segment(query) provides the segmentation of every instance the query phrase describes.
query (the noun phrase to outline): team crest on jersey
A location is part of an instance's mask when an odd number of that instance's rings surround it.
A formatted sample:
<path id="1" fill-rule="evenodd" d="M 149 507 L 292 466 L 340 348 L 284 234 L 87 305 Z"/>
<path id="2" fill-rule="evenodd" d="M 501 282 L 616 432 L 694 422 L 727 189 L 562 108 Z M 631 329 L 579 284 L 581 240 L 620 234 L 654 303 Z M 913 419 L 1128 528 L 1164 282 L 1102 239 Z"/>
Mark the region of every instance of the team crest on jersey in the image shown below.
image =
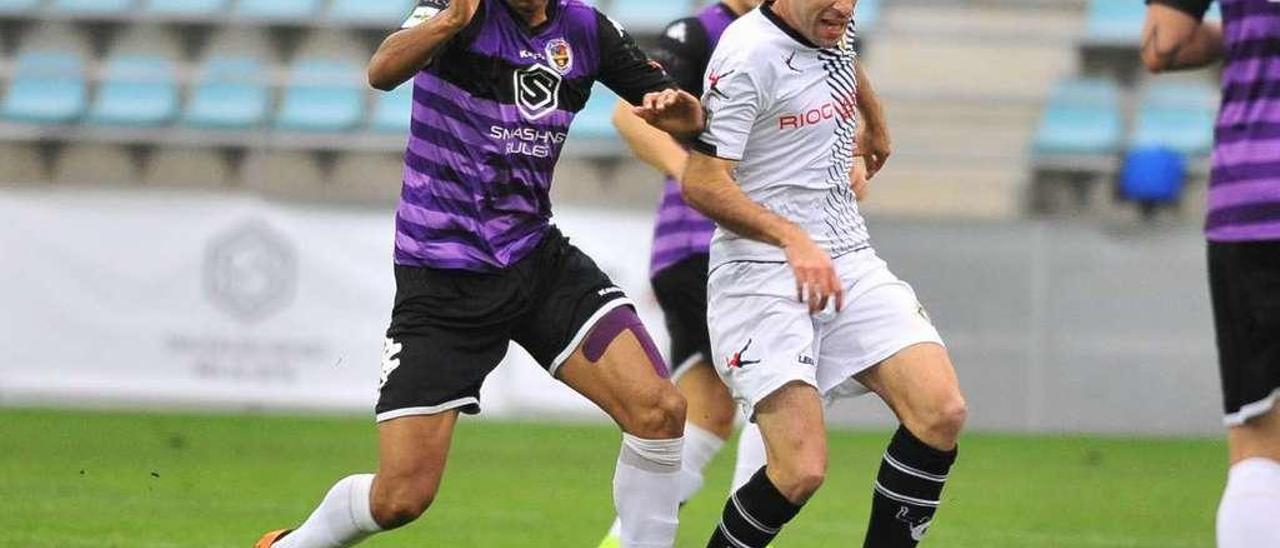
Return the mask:
<path id="1" fill-rule="evenodd" d="M 547 58 L 554 68 L 561 74 L 566 74 L 572 69 L 574 59 L 573 52 L 567 41 L 561 38 L 557 38 L 548 42 L 545 49 Z"/>
<path id="2" fill-rule="evenodd" d="M 522 116 L 529 120 L 537 120 L 553 112 L 558 108 L 559 94 L 562 82 L 562 77 L 560 73 L 542 64 L 535 64 L 514 72 L 515 101 Z"/>

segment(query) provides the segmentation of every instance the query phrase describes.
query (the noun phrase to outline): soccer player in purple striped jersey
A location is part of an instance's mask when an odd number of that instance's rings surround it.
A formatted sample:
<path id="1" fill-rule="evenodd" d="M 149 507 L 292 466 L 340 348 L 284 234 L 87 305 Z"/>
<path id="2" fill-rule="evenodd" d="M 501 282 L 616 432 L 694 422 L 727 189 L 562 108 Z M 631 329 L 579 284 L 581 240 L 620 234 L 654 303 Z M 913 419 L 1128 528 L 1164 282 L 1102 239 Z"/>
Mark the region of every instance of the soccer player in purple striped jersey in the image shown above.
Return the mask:
<path id="1" fill-rule="evenodd" d="M 1216 122 L 1206 225 L 1210 287 L 1214 310 L 1231 468 L 1216 520 L 1219 548 L 1280 546 L 1280 387 L 1280 0 L 1221 0 L 1222 23 L 1202 22 L 1211 0 L 1149 0 L 1141 53 L 1144 62 L 1152 72 L 1198 68 L 1223 60 L 1221 108 Z"/>
<path id="2" fill-rule="evenodd" d="M 369 63 L 368 76 L 372 86 L 387 91 L 412 79 L 414 104 L 395 234 L 396 298 L 385 343 L 376 416 L 380 440 L 378 472 L 340 479 L 301 527 L 267 533 L 258 547 L 348 547 L 373 534 L 407 524 L 425 512 L 438 490 L 458 415 L 479 413 L 481 385 L 514 341 L 526 349 L 548 372 L 597 404 L 619 424 L 624 434 L 614 479 L 614 497 L 624 546 L 668 548 L 675 542 L 685 402 L 668 378 L 667 367 L 622 290 L 550 223 L 549 185 L 569 127 L 597 80 L 644 110 L 650 123 L 675 135 L 693 136 L 703 125 L 700 104 L 639 50 L 623 28 L 581 0 L 421 0 L 404 25 L 384 41 Z"/>
<path id="3" fill-rule="evenodd" d="M 663 311 L 671 341 L 668 356 L 672 365 L 672 377 L 688 402 L 681 486 L 681 501 L 687 501 L 702 487 L 704 466 L 715 456 L 732 432 L 737 406 L 712 365 L 709 333 L 706 325 L 707 281 L 710 243 L 716 224 L 683 201 L 679 180 L 688 158 L 688 151 L 668 135 L 653 128 L 632 113 L 629 103 L 619 101 L 612 121 L 636 155 L 667 177 L 656 220 L 651 259 L 651 285 Z M 649 54 L 688 92 L 700 96 L 704 93 L 703 78 L 707 64 L 726 27 L 740 16 L 757 7 L 761 0 L 727 0 L 704 7 L 696 15 L 670 22 Z M 877 170 L 890 153 L 890 141 L 882 108 L 860 64 L 857 77 L 859 82 L 858 109 L 862 119 L 859 150 Z M 739 441 L 731 490 L 740 488 L 765 462 L 764 445 L 755 423 L 745 423 Z M 860 159 L 856 163 L 852 181 L 859 199 L 867 193 L 868 166 Z M 599 548 L 617 546 L 617 521 Z"/>

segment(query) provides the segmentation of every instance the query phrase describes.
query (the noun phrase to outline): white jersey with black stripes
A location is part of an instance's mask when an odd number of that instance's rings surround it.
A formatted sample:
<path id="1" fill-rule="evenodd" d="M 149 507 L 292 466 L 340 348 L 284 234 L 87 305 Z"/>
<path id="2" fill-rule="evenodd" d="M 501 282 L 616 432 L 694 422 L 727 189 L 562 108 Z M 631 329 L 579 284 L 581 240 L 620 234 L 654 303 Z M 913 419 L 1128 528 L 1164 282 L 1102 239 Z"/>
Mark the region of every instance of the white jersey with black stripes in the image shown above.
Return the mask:
<path id="1" fill-rule="evenodd" d="M 869 237 L 849 182 L 856 134 L 856 87 L 853 24 L 838 47 L 819 49 L 775 15 L 766 4 L 738 19 L 728 27 L 711 57 L 705 76 L 703 101 L 708 117 L 707 127 L 693 145 L 698 152 L 738 162 L 733 176 L 750 199 L 804 228 L 833 258 L 869 246 Z M 785 261 L 784 252 L 778 247 L 736 235 L 720 227 L 712 243 L 711 268 L 730 261 Z"/>

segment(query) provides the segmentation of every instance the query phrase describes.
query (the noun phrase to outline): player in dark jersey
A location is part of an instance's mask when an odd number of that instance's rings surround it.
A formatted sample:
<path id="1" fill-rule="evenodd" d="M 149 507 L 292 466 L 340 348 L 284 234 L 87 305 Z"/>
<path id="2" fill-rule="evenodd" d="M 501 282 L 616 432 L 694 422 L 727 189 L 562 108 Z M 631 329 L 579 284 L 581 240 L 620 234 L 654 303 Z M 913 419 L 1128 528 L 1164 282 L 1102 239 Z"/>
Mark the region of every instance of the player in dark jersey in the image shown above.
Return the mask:
<path id="1" fill-rule="evenodd" d="M 1223 60 L 1221 109 L 1216 124 L 1206 223 L 1210 287 L 1214 310 L 1231 468 L 1216 520 L 1219 548 L 1280 546 L 1280 417 L 1280 122 L 1280 0 L 1221 0 L 1222 23 L 1202 22 L 1211 0 L 1150 0 L 1143 35 L 1142 60 L 1154 72 L 1202 67 Z"/>
<path id="2" fill-rule="evenodd" d="M 672 364 L 673 378 L 688 403 L 680 500 L 687 501 L 703 485 L 703 470 L 731 434 L 737 406 L 713 367 L 707 323 L 707 287 L 709 246 L 716 224 L 684 202 L 678 178 L 683 172 L 689 153 L 667 134 L 657 130 L 631 113 L 630 105 L 620 100 L 613 117 L 615 126 L 636 155 L 667 177 L 658 212 L 651 255 L 651 284 L 663 312 L 671 341 L 668 356 Z M 695 16 L 680 19 L 668 24 L 650 54 L 687 91 L 700 97 L 704 93 L 703 78 L 709 60 L 724 30 L 738 17 L 757 7 L 761 0 L 728 0 L 702 8 Z M 883 166 L 891 150 L 884 113 L 867 76 L 858 65 L 858 107 L 863 134 L 857 137 L 860 151 L 876 171 Z M 764 445 L 756 425 L 749 422 L 742 427 L 731 490 L 736 490 L 765 464 Z M 867 194 L 868 166 L 859 160 L 850 179 L 860 200 Z M 617 520 L 599 548 L 617 546 L 618 524 Z"/>
<path id="3" fill-rule="evenodd" d="M 677 87 L 658 65 L 650 62 L 621 27 L 581 0 L 422 0 L 402 29 L 386 39 L 368 65 L 369 82 L 387 91 L 412 78 L 414 102 L 395 237 L 396 297 L 384 351 L 377 417 L 380 441 L 378 474 L 352 475 L 337 482 L 308 520 L 295 530 L 267 533 L 258 547 L 347 547 L 370 535 L 415 521 L 431 503 L 441 481 L 457 415 L 480 411 L 480 386 L 514 341 L 527 349 L 548 372 L 599 405 L 624 431 L 614 482 L 614 494 L 625 546 L 668 547 L 674 545 L 685 401 L 667 378 L 667 368 L 622 290 L 550 223 L 549 186 L 571 120 L 586 102 L 596 80 L 645 109 L 650 122 L 674 134 L 694 135 L 702 126 L 699 100 Z"/>

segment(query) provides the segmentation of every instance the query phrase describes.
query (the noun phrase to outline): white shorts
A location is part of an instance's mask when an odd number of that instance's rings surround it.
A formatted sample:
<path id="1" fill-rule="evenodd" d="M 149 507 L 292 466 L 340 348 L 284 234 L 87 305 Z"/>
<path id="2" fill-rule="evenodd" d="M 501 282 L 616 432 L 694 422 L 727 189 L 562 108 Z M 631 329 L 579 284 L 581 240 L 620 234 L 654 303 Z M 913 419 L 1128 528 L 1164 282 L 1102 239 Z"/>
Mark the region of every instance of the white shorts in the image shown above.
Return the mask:
<path id="1" fill-rule="evenodd" d="M 851 377 L 918 343 L 944 343 L 910 285 L 896 277 L 871 248 L 843 255 L 834 261 L 837 272 L 844 284 L 844 308 L 838 313 L 830 311 L 811 316 L 807 304 L 798 301 L 794 274 L 787 263 L 740 262 L 723 264 L 711 271 L 708 288 L 708 324 L 716 369 L 750 418 L 759 402 L 788 383 L 801 382 L 815 387 L 827 399 L 865 394 L 869 390 Z"/>

